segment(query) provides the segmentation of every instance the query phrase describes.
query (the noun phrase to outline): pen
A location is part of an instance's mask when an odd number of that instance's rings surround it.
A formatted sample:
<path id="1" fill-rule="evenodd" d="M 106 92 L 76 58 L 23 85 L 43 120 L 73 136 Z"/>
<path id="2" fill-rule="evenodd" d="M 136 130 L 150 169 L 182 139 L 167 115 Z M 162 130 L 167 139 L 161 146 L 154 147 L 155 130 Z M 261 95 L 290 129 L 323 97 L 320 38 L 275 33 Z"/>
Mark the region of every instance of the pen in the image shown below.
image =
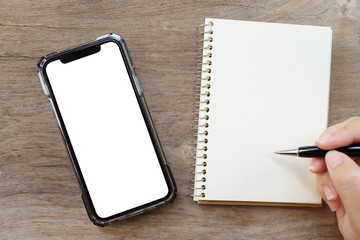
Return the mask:
<path id="1" fill-rule="evenodd" d="M 325 157 L 326 153 L 331 150 L 325 150 L 321 149 L 316 146 L 303 146 L 296 149 L 283 150 L 275 152 L 277 154 L 285 155 L 289 155 L 301 157 L 305 157 L 316 158 L 316 157 L 321 158 Z M 347 155 L 351 157 L 360 157 L 360 145 L 350 145 L 350 146 L 334 149 L 334 150 L 345 153 Z"/>

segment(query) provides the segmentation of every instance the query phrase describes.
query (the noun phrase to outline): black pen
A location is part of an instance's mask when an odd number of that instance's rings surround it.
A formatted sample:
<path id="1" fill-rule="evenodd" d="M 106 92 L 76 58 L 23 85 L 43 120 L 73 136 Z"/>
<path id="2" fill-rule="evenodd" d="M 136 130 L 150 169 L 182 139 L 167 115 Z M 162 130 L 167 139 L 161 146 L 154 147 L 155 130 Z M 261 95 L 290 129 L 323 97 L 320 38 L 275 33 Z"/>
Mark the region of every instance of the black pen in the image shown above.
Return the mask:
<path id="1" fill-rule="evenodd" d="M 289 155 L 301 157 L 319 158 L 323 158 L 329 150 L 325 150 L 321 149 L 316 146 L 304 146 L 296 149 L 283 150 L 275 152 L 277 154 L 285 155 Z M 350 146 L 334 149 L 334 150 L 345 153 L 347 155 L 351 157 L 360 157 L 360 145 L 350 145 Z"/>

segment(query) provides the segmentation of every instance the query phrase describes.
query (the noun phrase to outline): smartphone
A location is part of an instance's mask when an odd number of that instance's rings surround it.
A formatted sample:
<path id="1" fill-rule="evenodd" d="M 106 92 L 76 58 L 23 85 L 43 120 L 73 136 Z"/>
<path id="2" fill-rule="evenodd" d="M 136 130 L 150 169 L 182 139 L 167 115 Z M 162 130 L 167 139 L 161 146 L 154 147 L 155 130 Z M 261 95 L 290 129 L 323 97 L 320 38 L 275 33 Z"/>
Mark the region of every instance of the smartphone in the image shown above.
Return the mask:
<path id="1" fill-rule="evenodd" d="M 83 201 L 90 219 L 96 225 L 103 226 L 111 224 L 119 220 L 136 215 L 156 207 L 170 203 L 176 196 L 176 186 L 163 152 L 146 104 L 143 92 L 138 80 L 124 39 L 119 35 L 111 33 L 100 37 L 93 41 L 62 51 L 49 54 L 41 58 L 38 64 L 38 74 L 44 92 L 50 102 L 81 188 Z"/>

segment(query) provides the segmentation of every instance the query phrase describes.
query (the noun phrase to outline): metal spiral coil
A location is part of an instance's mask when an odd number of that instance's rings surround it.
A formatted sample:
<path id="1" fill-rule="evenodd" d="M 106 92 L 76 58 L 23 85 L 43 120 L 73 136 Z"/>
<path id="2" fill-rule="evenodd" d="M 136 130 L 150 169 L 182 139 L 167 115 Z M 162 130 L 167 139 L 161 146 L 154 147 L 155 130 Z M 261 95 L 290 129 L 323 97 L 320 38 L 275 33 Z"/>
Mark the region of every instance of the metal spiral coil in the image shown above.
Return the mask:
<path id="1" fill-rule="evenodd" d="M 213 37 L 212 38 L 213 31 L 212 26 L 214 25 L 212 21 L 197 27 L 196 29 L 198 33 L 197 35 L 198 41 L 197 40 L 198 51 L 196 69 L 196 79 L 193 81 L 197 84 L 194 89 L 195 93 L 194 98 L 198 99 L 193 103 L 197 108 L 193 111 L 194 115 L 193 119 L 197 124 L 193 126 L 194 132 L 193 136 L 197 139 L 193 141 L 194 147 L 192 150 L 194 154 L 192 158 L 195 162 L 190 165 L 196 169 L 191 173 L 195 175 L 194 180 L 190 180 L 195 184 L 191 188 L 194 192 L 193 197 L 199 198 L 203 198 L 206 196 L 204 191 L 206 188 L 206 173 L 207 159 L 208 141 L 207 137 L 209 133 L 208 129 L 209 125 L 208 121 L 209 117 L 208 113 L 210 110 L 210 90 L 211 86 L 210 82 L 211 78 L 212 53 L 213 45 L 212 47 Z"/>

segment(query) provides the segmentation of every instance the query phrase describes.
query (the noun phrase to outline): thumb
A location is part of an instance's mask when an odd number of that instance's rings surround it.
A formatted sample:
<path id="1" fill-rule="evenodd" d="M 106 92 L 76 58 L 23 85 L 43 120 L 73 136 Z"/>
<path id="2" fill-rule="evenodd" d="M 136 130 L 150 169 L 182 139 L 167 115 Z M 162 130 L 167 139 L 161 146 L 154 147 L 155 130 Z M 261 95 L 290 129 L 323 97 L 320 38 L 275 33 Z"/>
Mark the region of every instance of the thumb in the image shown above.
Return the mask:
<path id="1" fill-rule="evenodd" d="M 351 158 L 344 154 L 340 152 L 334 151 L 329 151 L 326 155 L 325 159 L 328 171 L 331 179 L 334 185 L 336 190 L 340 196 L 342 202 L 347 213 L 350 210 L 358 213 L 360 212 L 360 208 L 359 204 L 360 200 L 360 168 Z"/>

